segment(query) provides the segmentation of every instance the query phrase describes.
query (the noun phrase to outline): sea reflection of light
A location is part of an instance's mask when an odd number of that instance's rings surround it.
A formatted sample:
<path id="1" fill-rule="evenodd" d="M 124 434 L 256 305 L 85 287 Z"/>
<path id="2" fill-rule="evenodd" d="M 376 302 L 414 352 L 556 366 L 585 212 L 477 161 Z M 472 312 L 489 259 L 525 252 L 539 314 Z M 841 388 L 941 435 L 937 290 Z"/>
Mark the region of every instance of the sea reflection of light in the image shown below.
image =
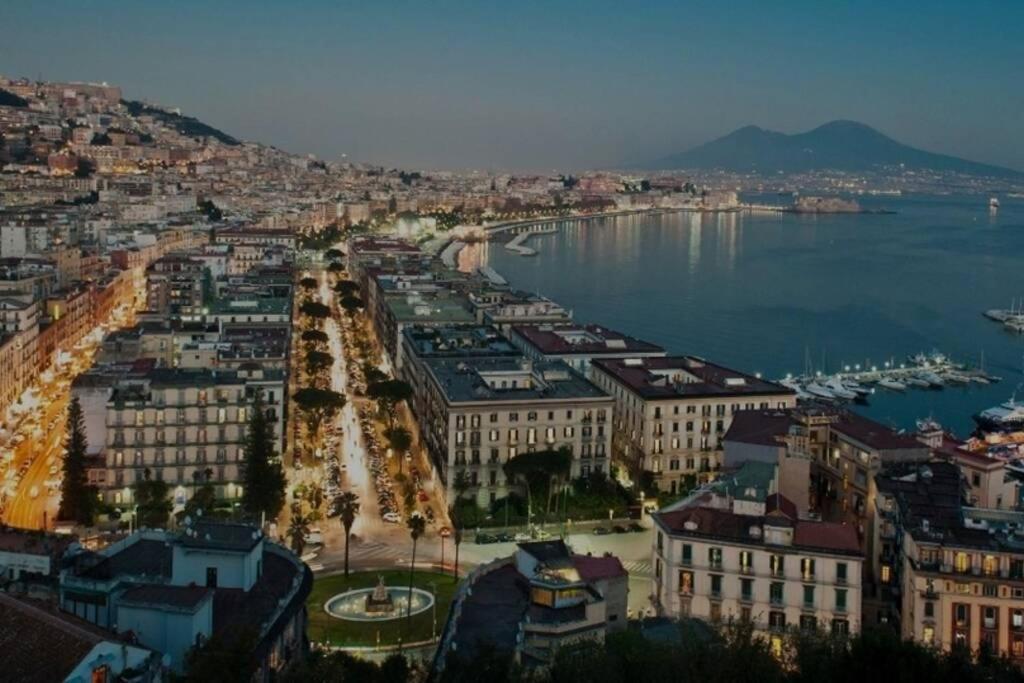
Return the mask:
<path id="1" fill-rule="evenodd" d="M 701 256 L 701 232 L 702 214 L 697 212 L 689 212 L 684 214 L 687 227 L 689 234 L 688 257 L 688 271 L 691 276 L 696 272 Z"/>

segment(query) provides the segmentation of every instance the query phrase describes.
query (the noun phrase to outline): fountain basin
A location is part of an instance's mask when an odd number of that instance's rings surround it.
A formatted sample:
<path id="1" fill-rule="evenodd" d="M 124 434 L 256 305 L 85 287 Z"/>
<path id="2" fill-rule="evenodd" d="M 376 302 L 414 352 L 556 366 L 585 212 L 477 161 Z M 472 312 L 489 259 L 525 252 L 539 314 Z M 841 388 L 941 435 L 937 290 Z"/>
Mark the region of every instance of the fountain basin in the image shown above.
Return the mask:
<path id="1" fill-rule="evenodd" d="M 334 596 L 327 600 L 324 606 L 325 611 L 331 616 L 343 620 L 361 622 L 381 622 L 405 617 L 408 609 L 409 587 L 388 587 L 387 591 L 393 603 L 393 609 L 385 610 L 379 608 L 372 610 L 367 609 L 367 598 L 372 596 L 376 589 L 372 588 L 354 589 Z M 413 587 L 411 615 L 415 615 L 424 612 L 434 605 L 434 597 L 430 592 Z"/>

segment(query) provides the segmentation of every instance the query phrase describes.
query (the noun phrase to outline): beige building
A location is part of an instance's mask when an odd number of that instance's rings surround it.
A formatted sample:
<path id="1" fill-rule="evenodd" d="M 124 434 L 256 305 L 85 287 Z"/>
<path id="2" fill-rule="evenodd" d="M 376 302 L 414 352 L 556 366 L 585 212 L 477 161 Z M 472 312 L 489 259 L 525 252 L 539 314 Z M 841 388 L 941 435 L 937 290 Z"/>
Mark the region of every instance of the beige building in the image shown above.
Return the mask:
<path id="1" fill-rule="evenodd" d="M 221 498 L 239 498 L 242 492 L 240 485 L 244 443 L 254 392 L 260 390 L 274 429 L 277 452 L 282 453 L 285 388 L 283 372 L 251 366 L 236 371 L 166 368 L 153 369 L 141 377 L 126 379 L 115 386 L 106 405 L 106 426 L 105 471 L 96 478 L 105 502 L 115 505 L 130 505 L 133 500 L 132 486 L 143 479 L 148 468 L 152 477 L 169 483 L 176 506 L 182 505 L 192 494 L 197 484 L 209 475 Z"/>
<path id="2" fill-rule="evenodd" d="M 674 618 L 694 617 L 713 622 L 733 619 L 752 623 L 758 631 L 769 633 L 773 648 L 781 650 L 784 634 L 791 629 L 812 630 L 824 628 L 836 634 L 856 633 L 861 627 L 861 582 L 863 559 L 853 526 L 797 519 L 793 503 L 775 493 L 767 498 L 764 515 L 741 514 L 732 510 L 695 504 L 654 514 L 653 558 L 656 602 L 663 614 Z"/>
<path id="3" fill-rule="evenodd" d="M 975 651 L 984 646 L 1024 664 L 1024 513 L 968 507 L 962 503 L 962 484 L 958 467 L 954 463 L 934 462 L 879 478 L 877 544 L 881 551 L 873 560 L 883 581 L 896 589 L 889 594 L 899 608 L 898 615 L 902 636 L 946 650 L 960 644 Z"/>
<path id="4" fill-rule="evenodd" d="M 541 363 L 514 356 L 491 358 L 426 359 L 422 365 L 426 373 L 423 385 L 424 399 L 415 401 L 422 409 L 420 420 L 423 437 L 442 479 L 447 484 L 449 501 L 453 498 L 453 483 L 460 472 L 465 472 L 473 485 L 468 492 L 482 507 L 506 496 L 511 488 L 506 480 L 503 465 L 521 453 L 566 448 L 573 456 L 571 474 L 574 478 L 596 472 L 610 473 L 612 400 L 607 394 L 562 363 Z"/>
<path id="5" fill-rule="evenodd" d="M 652 473 L 660 489 L 674 494 L 682 490 L 685 477 L 695 475 L 704 480 L 709 480 L 720 467 L 722 440 L 731 423 L 733 415 L 741 410 L 790 408 L 796 405 L 796 393 L 782 386 L 690 356 L 593 360 L 593 378 L 596 384 L 615 398 L 614 448 L 616 457 L 622 460 L 634 478 L 643 470 Z"/>

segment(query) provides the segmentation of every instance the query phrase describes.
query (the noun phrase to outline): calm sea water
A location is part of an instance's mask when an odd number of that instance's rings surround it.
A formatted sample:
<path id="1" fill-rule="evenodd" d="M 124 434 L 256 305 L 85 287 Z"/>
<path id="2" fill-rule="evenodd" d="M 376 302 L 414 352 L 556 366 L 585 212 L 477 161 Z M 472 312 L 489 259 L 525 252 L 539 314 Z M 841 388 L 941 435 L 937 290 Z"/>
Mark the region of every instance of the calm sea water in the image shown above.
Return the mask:
<path id="1" fill-rule="evenodd" d="M 544 294 L 573 309 L 577 320 L 599 323 L 663 345 L 672 353 L 690 353 L 771 378 L 803 372 L 809 360 L 815 370 L 835 371 L 847 365 L 880 366 L 887 360 L 903 361 L 909 354 L 936 349 L 975 366 L 983 360 L 987 371 L 1003 376 L 1001 384 L 893 394 L 879 388 L 862 411 L 878 420 L 902 428 L 912 428 L 916 419 L 930 415 L 963 436 L 973 428 L 971 414 L 1009 398 L 1024 380 L 1024 338 L 981 316 L 984 309 L 1009 307 L 1012 299 L 1024 297 L 1024 200 L 1002 197 L 999 213 L 990 215 L 987 197 L 910 197 L 862 198 L 864 207 L 895 209 L 896 215 L 684 214 L 606 219 L 563 225 L 559 232 L 534 238 L 528 243 L 540 251 L 537 257 L 516 256 L 498 244 L 476 245 L 463 255 L 463 260 L 489 263 L 519 288 Z M 782 204 L 787 198 L 771 196 L 764 200 Z"/>

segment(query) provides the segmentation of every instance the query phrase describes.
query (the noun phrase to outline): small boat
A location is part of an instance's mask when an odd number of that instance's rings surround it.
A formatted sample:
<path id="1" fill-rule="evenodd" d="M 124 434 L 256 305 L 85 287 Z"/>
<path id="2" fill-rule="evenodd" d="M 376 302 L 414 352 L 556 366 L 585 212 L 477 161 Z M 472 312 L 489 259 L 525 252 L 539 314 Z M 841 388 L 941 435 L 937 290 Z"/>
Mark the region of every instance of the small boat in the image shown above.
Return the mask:
<path id="1" fill-rule="evenodd" d="M 924 371 L 919 374 L 920 379 L 924 380 L 928 385 L 937 388 L 942 388 L 945 384 L 943 378 L 936 373 L 931 371 Z"/>
<path id="2" fill-rule="evenodd" d="M 826 381 L 824 385 L 825 388 L 838 398 L 849 400 L 853 400 L 859 397 L 857 393 L 844 387 L 841 380 L 837 377 L 833 377 Z"/>
<path id="3" fill-rule="evenodd" d="M 1010 400 L 998 406 L 984 410 L 973 417 L 980 427 L 985 430 L 1004 432 L 1017 431 L 1024 429 L 1024 404 L 1018 403 L 1014 396 Z"/>
<path id="4" fill-rule="evenodd" d="M 907 385 L 902 382 L 892 379 L 885 378 L 878 381 L 879 386 L 895 391 L 906 391 Z"/>
<path id="5" fill-rule="evenodd" d="M 966 384 L 970 382 L 970 377 L 959 373 L 950 371 L 940 375 L 946 382 L 957 384 Z"/>
<path id="6" fill-rule="evenodd" d="M 991 197 L 989 201 L 989 206 L 990 210 L 998 210 L 1000 203 L 997 197 Z"/>
<path id="7" fill-rule="evenodd" d="M 928 388 L 932 385 L 927 381 L 915 376 L 909 376 L 904 379 L 904 383 L 908 386 L 911 386 L 921 388 Z"/>
<path id="8" fill-rule="evenodd" d="M 816 382 L 811 382 L 805 386 L 805 391 L 810 394 L 817 397 L 829 399 L 834 399 L 837 397 L 829 389 Z"/>
<path id="9" fill-rule="evenodd" d="M 1024 319 L 1018 316 L 1014 316 L 1004 321 L 1004 329 L 1018 333 L 1024 332 Z"/>

